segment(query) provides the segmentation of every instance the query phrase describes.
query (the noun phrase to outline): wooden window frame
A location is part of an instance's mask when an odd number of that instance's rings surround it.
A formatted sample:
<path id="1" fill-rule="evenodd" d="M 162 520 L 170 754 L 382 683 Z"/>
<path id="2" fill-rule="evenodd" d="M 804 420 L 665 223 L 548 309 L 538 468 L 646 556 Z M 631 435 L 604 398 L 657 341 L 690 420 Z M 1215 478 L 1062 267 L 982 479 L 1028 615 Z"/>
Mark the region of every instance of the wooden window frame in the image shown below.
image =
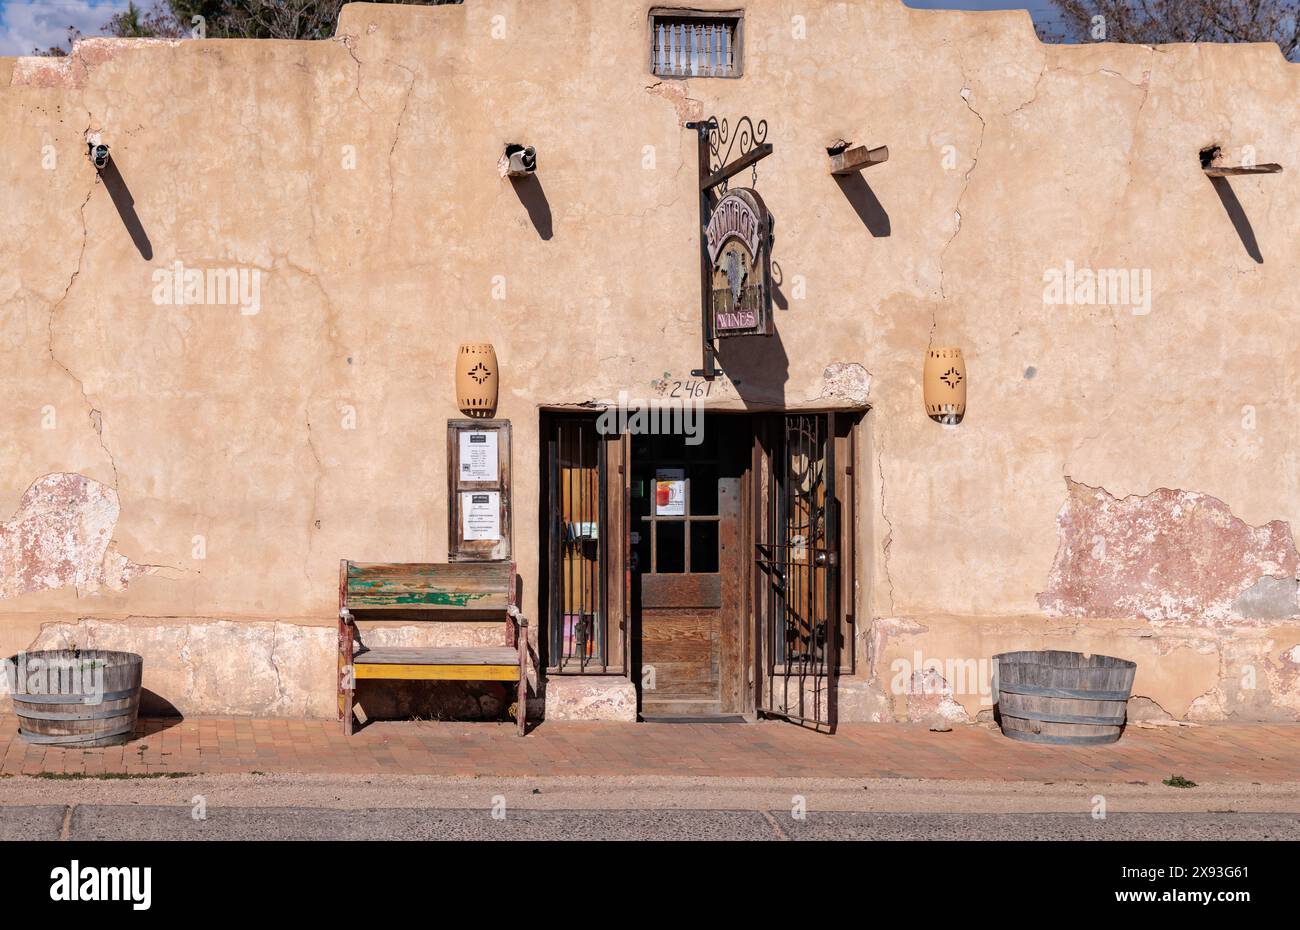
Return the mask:
<path id="1" fill-rule="evenodd" d="M 744 77 L 744 53 L 745 9 L 709 10 L 657 6 L 650 9 L 647 19 L 647 32 L 649 59 L 649 73 L 657 78 L 684 79 L 708 78 L 732 80 Z M 695 19 L 732 22 L 732 68 L 730 73 L 710 75 L 679 75 L 657 72 L 656 67 L 656 19 Z"/>
<path id="2" fill-rule="evenodd" d="M 638 517 L 634 531 L 646 526 L 649 530 L 650 570 L 644 574 L 658 575 L 658 548 L 657 543 L 658 525 L 662 523 L 679 523 L 683 525 L 683 571 L 663 574 L 698 574 L 692 569 L 690 546 L 690 527 L 692 523 L 721 523 L 721 514 L 692 514 L 693 500 L 690 472 L 690 466 L 709 465 L 717 467 L 723 458 L 716 452 L 710 458 L 655 458 L 656 467 L 683 468 L 685 487 L 685 515 L 657 515 L 655 511 L 654 494 L 650 495 L 649 513 Z"/>

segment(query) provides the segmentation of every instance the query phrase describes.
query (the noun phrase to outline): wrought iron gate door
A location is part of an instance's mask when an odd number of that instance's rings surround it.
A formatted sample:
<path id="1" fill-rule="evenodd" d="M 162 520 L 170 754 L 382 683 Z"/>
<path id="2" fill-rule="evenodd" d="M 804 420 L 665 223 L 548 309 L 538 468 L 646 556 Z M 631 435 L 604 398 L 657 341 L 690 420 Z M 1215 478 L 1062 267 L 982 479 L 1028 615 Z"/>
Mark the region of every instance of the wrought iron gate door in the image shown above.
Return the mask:
<path id="1" fill-rule="evenodd" d="M 760 681 L 758 712 L 821 729 L 834 727 L 834 690 L 838 661 L 839 600 L 838 515 L 835 484 L 835 414 L 785 414 L 770 440 L 766 480 L 764 525 L 756 528 L 756 560 L 759 571 Z"/>

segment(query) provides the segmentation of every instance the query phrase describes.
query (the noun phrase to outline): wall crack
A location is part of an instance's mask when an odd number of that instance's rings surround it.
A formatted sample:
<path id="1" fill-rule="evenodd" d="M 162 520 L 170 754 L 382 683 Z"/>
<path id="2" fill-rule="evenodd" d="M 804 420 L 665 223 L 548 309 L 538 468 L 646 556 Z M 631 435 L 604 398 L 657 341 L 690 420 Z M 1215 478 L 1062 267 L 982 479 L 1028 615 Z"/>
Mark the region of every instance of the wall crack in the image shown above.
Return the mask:
<path id="1" fill-rule="evenodd" d="M 969 167 L 964 174 L 962 186 L 957 198 L 954 210 L 955 228 L 941 251 L 939 259 L 940 275 L 940 289 L 941 299 L 947 299 L 946 289 L 944 284 L 945 276 L 944 261 L 947 251 L 960 233 L 963 225 L 961 206 L 970 185 L 971 176 L 977 166 L 987 127 L 985 119 L 971 104 L 972 91 L 963 73 L 963 85 L 960 94 L 967 109 L 979 120 L 980 129 L 975 151 Z M 932 320 L 931 345 L 937 320 Z"/>

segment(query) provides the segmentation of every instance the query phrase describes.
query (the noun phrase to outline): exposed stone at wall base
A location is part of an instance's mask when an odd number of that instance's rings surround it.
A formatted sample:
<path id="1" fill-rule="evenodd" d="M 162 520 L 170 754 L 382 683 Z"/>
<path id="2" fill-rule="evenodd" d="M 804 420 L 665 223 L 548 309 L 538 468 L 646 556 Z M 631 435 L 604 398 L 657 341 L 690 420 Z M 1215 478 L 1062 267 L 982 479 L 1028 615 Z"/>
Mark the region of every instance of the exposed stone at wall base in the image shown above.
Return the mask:
<path id="1" fill-rule="evenodd" d="M 283 621 L 232 621 L 207 618 L 134 618 L 119 620 L 93 618 L 44 624 L 29 649 L 90 648 L 132 651 L 144 656 L 142 715 L 217 715 L 328 718 L 336 717 L 336 625 Z M 499 682 L 362 681 L 358 682 L 356 700 L 369 719 L 511 720 L 516 685 Z M 636 721 L 636 693 L 630 680 L 614 676 L 551 678 L 539 694 L 536 674 L 531 674 L 527 717 L 557 720 L 597 720 Z M 431 622 L 372 628 L 363 622 L 359 641 L 370 646 L 501 645 L 504 631 L 503 622 Z"/>
<path id="2" fill-rule="evenodd" d="M 144 657 L 141 713 L 145 715 L 255 715 L 296 717 L 327 717 L 336 715 L 336 627 L 309 626 L 277 621 L 228 621 L 205 618 L 134 618 L 123 620 L 82 619 L 74 623 L 46 623 L 28 649 L 91 648 L 136 652 Z"/>
<path id="3" fill-rule="evenodd" d="M 637 702 L 635 688 L 629 679 L 618 676 L 556 676 L 548 679 L 545 686 L 545 718 L 549 721 L 612 721 L 635 722 Z"/>
<path id="4" fill-rule="evenodd" d="M 836 693 L 837 721 L 848 723 L 892 723 L 895 719 L 893 704 L 888 693 L 883 689 L 878 681 L 856 676 L 846 676 L 838 679 Z"/>
<path id="5" fill-rule="evenodd" d="M 765 687 L 759 699 L 760 709 L 786 715 L 797 721 L 818 721 L 824 724 L 832 720 L 840 709 L 836 700 L 837 694 L 830 689 L 824 676 L 809 674 L 804 676 L 793 675 L 773 677 L 770 688 Z"/>
<path id="6" fill-rule="evenodd" d="M 1071 622 L 1039 617 L 946 617 L 876 618 L 869 636 L 869 659 L 861 673 L 892 706 L 893 719 L 902 722 L 964 721 L 977 719 L 997 701 L 990 682 L 993 656 L 1007 651 L 1053 649 L 1116 656 L 1137 662 L 1131 707 L 1143 719 L 1167 719 L 1206 722 L 1231 721 L 1300 721 L 1300 624 L 1290 622 L 1276 626 L 1160 623 L 1137 620 L 1090 620 Z M 855 719 L 842 711 L 841 721 Z"/>
<path id="7" fill-rule="evenodd" d="M 85 618 L 75 623 L 45 623 L 30 650 L 78 647 L 132 651 L 144 656 L 141 714 L 147 715 L 236 715 L 328 718 L 336 716 L 337 634 L 335 625 L 280 621 L 232 621 L 207 618 L 130 618 L 123 620 Z M 369 718 L 474 719 L 505 719 L 515 696 L 513 684 L 488 682 L 360 682 L 356 698 Z M 382 629 L 362 629 L 360 640 L 371 646 L 501 645 L 504 634 L 503 622 L 465 623 L 437 622 L 395 626 Z"/>
<path id="8" fill-rule="evenodd" d="M 954 617 L 878 618 L 871 628 L 869 657 L 856 675 L 838 678 L 833 714 L 839 723 L 957 723 L 980 719 L 994 706 L 989 675 L 992 657 L 999 652 L 1028 649 L 1064 649 L 1123 657 L 1138 662 L 1131 705 L 1135 719 L 1300 721 L 1300 623 L 1267 627 L 1178 626 L 1127 620 L 1068 622 L 1029 616 L 1005 618 Z M 326 623 L 135 617 L 119 620 L 94 618 L 44 624 L 28 649 L 83 647 L 135 651 L 144 657 L 143 714 L 234 715 L 328 718 L 335 717 L 336 627 Z M 480 682 L 362 682 L 357 700 L 370 718 L 506 719 L 515 696 L 512 684 Z M 556 720 L 636 720 L 636 695 L 631 680 L 615 676 L 560 676 L 547 679 L 539 696 L 535 678 L 530 686 L 529 717 Z M 425 646 L 501 642 L 501 623 L 424 623 L 361 631 L 369 645 Z M 809 677 L 801 687 L 795 678 L 776 701 L 789 714 L 827 719 L 828 707 L 824 684 Z"/>

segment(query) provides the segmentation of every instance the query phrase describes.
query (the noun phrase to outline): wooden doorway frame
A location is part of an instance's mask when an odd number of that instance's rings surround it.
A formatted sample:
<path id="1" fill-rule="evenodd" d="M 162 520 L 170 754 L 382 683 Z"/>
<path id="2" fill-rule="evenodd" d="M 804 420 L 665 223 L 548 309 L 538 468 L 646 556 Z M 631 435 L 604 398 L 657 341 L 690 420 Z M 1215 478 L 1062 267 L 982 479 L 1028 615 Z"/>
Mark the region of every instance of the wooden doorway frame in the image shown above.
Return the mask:
<path id="1" fill-rule="evenodd" d="M 707 416 L 743 418 L 748 423 L 749 451 L 740 474 L 741 505 L 738 530 L 741 548 L 736 651 L 739 667 L 740 699 L 736 713 L 748 720 L 757 719 L 767 666 L 761 647 L 763 631 L 761 580 L 754 557 L 757 521 L 766 519 L 765 490 L 771 465 L 760 436 L 789 413 L 810 414 L 832 413 L 845 430 L 837 438 L 835 483 L 849 503 L 840 513 L 840 625 L 842 632 L 835 676 L 854 674 L 855 635 L 859 601 L 856 560 L 859 550 L 859 515 L 867 502 L 856 471 L 865 446 L 862 430 L 870 408 L 825 408 L 790 411 L 709 410 Z M 628 434 L 610 439 L 605 464 L 608 522 L 606 580 L 611 621 L 622 626 L 623 636 L 602 667 L 591 668 L 586 673 L 627 675 L 637 689 L 639 710 L 642 671 L 639 622 L 633 611 L 630 544 L 632 452 Z M 543 624 L 550 624 L 550 582 L 554 574 L 546 464 L 543 460 L 539 502 L 539 616 Z M 599 417 L 602 408 L 540 407 L 541 458 L 546 459 L 546 424 L 558 416 Z M 551 635 L 549 625 L 538 631 L 539 637 Z M 546 674 L 568 674 L 551 666 Z"/>
<path id="2" fill-rule="evenodd" d="M 696 701 L 660 699 L 661 707 L 647 708 L 645 702 L 644 617 L 639 606 L 640 579 L 633 577 L 629 567 L 630 668 L 638 695 L 638 713 L 660 719 L 688 719 L 701 712 L 700 720 L 756 719 L 750 670 L 751 664 L 750 617 L 751 571 L 749 446 L 752 441 L 753 416 L 745 411 L 706 411 L 706 421 L 718 434 L 719 447 L 712 457 L 697 461 L 675 458 L 639 460 L 629 448 L 629 473 L 656 467 L 687 468 L 694 466 L 714 466 L 720 485 L 723 480 L 733 481 L 734 520 L 723 521 L 721 508 L 717 514 L 692 514 L 693 501 L 688 498 L 686 521 L 714 522 L 718 525 L 717 545 L 730 547 L 725 559 L 719 551 L 721 602 L 717 624 L 718 695 L 714 707 L 704 712 L 686 709 Z M 646 527 L 676 521 L 680 518 L 641 520 L 629 510 L 629 529 L 645 532 Z M 718 428 L 719 420 L 736 430 L 734 436 Z M 679 576 L 671 574 L 650 576 L 659 581 Z M 653 561 L 656 557 L 652 536 L 648 544 Z"/>

